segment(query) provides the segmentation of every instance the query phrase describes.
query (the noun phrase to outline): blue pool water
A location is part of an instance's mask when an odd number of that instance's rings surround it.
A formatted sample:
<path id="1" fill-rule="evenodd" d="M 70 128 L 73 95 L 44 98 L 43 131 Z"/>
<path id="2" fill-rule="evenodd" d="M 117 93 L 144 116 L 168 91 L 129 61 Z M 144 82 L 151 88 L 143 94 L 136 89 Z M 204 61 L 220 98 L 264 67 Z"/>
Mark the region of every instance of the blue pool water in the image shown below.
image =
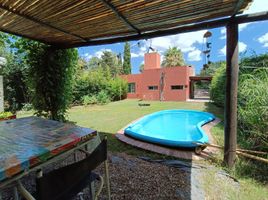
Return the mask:
<path id="1" fill-rule="evenodd" d="M 214 115 L 204 112 L 188 110 L 164 110 L 147 115 L 143 117 L 137 121 L 129 125 L 124 131 L 125 134 L 134 138 L 149 142 L 175 147 L 195 147 L 198 146 L 192 142 L 204 143 L 208 143 L 208 136 L 204 132 L 201 127 L 203 125 L 215 119 Z"/>

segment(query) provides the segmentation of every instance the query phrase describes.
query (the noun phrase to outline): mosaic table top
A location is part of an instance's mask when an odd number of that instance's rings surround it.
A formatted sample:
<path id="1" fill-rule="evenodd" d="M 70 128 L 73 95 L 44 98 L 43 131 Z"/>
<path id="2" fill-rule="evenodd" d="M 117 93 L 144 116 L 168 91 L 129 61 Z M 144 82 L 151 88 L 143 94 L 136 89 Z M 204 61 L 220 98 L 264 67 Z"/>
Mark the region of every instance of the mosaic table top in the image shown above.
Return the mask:
<path id="1" fill-rule="evenodd" d="M 27 117 L 13 120 L 9 120 L 0 122 L 0 181 L 26 170 L 34 166 L 44 162 L 53 157 L 73 147 L 90 139 L 97 131 L 71 124 L 63 123 L 57 121 L 49 120 L 37 117 Z"/>

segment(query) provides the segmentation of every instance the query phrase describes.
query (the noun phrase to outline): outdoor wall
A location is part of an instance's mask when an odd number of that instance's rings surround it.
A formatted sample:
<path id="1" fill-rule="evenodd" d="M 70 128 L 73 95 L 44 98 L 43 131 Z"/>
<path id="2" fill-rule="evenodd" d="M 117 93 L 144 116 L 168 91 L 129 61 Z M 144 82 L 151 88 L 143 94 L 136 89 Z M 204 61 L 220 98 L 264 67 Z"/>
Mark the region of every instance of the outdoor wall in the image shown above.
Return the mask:
<path id="1" fill-rule="evenodd" d="M 123 75 L 122 77 L 130 83 L 135 83 L 135 93 L 128 93 L 126 98 L 137 98 L 145 100 L 160 100 L 161 85 L 160 83 L 162 75 L 164 82 L 163 86 L 162 99 L 164 101 L 185 101 L 190 98 L 190 79 L 189 77 L 194 75 L 194 68 L 187 66 L 170 67 L 160 68 L 160 54 L 153 52 L 155 53 L 149 53 L 145 54 L 145 64 L 143 72 L 141 74 L 137 74 Z M 179 89 L 172 89 L 171 86 L 179 86 Z"/>
<path id="2" fill-rule="evenodd" d="M 145 70 L 143 71 L 141 80 L 142 82 L 141 90 L 142 94 L 142 99 L 147 100 L 160 100 L 160 81 L 161 69 L 153 69 L 149 70 Z M 150 90 L 149 91 L 148 86 L 156 86 L 159 88 L 156 90 Z"/>
<path id="3" fill-rule="evenodd" d="M 191 69 L 191 67 L 185 66 L 180 66 L 178 67 L 172 67 L 164 68 L 163 71 L 165 74 L 164 91 L 163 96 L 165 101 L 186 101 L 188 98 L 189 100 L 189 82 L 190 84 L 189 76 Z M 172 90 L 171 87 L 173 85 L 182 85 L 183 87 L 183 89 L 179 90 Z"/>
<path id="4" fill-rule="evenodd" d="M 121 77 L 129 83 L 135 83 L 135 93 L 127 93 L 127 98 L 132 98 L 136 99 L 137 98 L 141 99 L 142 97 L 142 93 L 141 86 L 142 86 L 141 82 L 142 74 L 131 74 L 127 75 L 121 75 Z"/>
<path id="5" fill-rule="evenodd" d="M 156 52 L 152 52 L 154 53 L 146 53 L 144 56 L 144 70 L 155 69 L 160 69 L 161 67 L 161 65 L 160 54 Z"/>

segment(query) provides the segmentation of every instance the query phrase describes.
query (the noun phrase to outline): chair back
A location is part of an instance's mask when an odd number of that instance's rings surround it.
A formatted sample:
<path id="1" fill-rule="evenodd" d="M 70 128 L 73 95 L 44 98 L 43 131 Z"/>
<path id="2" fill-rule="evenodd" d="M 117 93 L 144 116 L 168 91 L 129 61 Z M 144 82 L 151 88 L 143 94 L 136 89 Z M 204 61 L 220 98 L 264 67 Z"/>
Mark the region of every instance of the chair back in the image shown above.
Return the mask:
<path id="1" fill-rule="evenodd" d="M 38 200 L 50 200 L 71 199 L 78 193 L 83 189 L 83 183 L 89 176 L 94 169 L 103 162 L 107 159 L 107 140 L 103 140 L 89 156 L 82 160 L 67 166 L 52 171 L 48 173 L 37 179 L 36 184 L 37 182 L 37 194 Z"/>

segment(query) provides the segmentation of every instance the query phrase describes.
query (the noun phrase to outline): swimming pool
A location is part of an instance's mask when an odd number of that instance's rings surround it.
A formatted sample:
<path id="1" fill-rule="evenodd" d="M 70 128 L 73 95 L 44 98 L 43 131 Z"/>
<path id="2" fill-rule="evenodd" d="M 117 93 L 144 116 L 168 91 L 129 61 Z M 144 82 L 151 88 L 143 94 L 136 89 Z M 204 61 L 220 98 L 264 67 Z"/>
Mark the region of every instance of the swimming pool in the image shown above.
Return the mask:
<path id="1" fill-rule="evenodd" d="M 202 129 L 201 126 L 215 119 L 214 115 L 206 112 L 197 111 L 189 110 L 164 110 L 147 115 L 143 117 L 137 121 L 129 125 L 124 131 L 125 134 L 134 138 L 145 141 L 158 144 L 174 147 L 194 147 L 199 146 L 194 142 L 199 143 L 208 143 L 208 137 Z"/>

